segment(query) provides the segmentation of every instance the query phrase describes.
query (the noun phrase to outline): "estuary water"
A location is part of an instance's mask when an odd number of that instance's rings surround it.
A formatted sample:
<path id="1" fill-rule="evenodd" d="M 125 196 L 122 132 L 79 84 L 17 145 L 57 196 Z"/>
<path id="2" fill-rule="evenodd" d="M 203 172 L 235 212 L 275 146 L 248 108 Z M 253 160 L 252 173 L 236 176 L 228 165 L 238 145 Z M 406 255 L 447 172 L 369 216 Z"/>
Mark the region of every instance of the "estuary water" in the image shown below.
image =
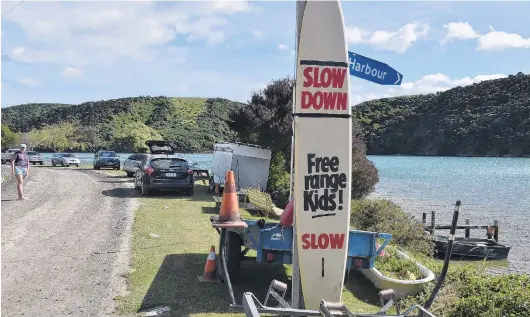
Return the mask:
<path id="1" fill-rule="evenodd" d="M 423 212 L 429 213 L 426 221 L 430 222 L 430 210 L 436 210 L 436 222 L 440 224 L 450 224 L 456 200 L 461 200 L 462 204 L 458 223 L 462 225 L 467 217 L 473 224 L 481 224 L 492 225 L 494 220 L 499 220 L 499 241 L 512 247 L 508 259 L 509 265 L 513 270 L 530 272 L 530 158 L 479 158 L 445 157 L 391 156 L 368 156 L 378 169 L 380 180 L 370 198 L 384 198 L 392 200 L 420 220 Z M 206 169 L 210 168 L 213 154 L 184 154 Z M 93 153 L 75 153 L 86 164 L 92 164 Z M 485 237 L 485 229 L 470 230 L 473 237 Z M 131 154 L 121 153 L 119 159 L 124 160 Z M 49 160 L 51 154 L 43 153 L 44 159 Z M 456 233 L 460 236 L 465 233 L 461 230 Z"/>

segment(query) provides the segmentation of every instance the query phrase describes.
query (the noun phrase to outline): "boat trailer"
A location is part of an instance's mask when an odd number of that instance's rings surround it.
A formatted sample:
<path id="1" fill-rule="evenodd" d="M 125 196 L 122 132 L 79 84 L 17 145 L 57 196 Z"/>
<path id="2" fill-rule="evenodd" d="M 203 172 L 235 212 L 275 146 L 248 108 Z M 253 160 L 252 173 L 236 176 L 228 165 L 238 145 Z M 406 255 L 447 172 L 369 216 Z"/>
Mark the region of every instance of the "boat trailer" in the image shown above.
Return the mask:
<path id="1" fill-rule="evenodd" d="M 250 292 L 244 292 L 243 297 L 242 304 L 237 304 L 235 298 L 226 263 L 226 247 L 219 251 L 223 254 L 220 256 L 221 268 L 223 270 L 224 282 L 226 283 L 232 302 L 229 307 L 229 311 L 234 312 L 241 312 L 245 313 L 246 317 L 260 317 L 260 314 L 278 314 L 278 316 L 309 316 L 332 317 L 338 316 L 359 317 L 379 317 L 383 316 L 392 317 L 437 317 L 429 311 L 432 304 L 445 279 L 450 261 L 460 206 L 460 201 L 457 201 L 453 216 L 448 246 L 441 273 L 433 290 L 427 302 L 423 305 L 416 304 L 408 308 L 401 314 L 394 291 L 390 289 L 380 291 L 379 295 L 381 306 L 380 310 L 376 313 L 353 313 L 342 303 L 328 302 L 322 299 L 318 310 L 295 309 L 284 299 L 287 291 L 287 284 L 274 279 L 269 286 L 264 302 L 262 303 Z M 271 297 L 275 299 L 279 306 L 275 307 L 267 306 L 268 302 Z M 388 315 L 386 314 L 393 305 L 396 310 L 396 315 Z"/>

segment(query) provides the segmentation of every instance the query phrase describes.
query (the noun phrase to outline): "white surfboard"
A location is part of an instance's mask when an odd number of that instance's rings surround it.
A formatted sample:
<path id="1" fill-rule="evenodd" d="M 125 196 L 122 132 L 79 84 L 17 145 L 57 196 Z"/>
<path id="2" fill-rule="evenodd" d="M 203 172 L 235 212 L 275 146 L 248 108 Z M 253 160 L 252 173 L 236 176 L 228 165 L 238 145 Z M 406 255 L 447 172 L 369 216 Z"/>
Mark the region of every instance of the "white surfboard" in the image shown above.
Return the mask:
<path id="1" fill-rule="evenodd" d="M 348 68 L 348 58 L 342 11 L 339 1 L 307 1 L 303 16 L 298 50 L 294 128 L 295 141 L 294 148 L 294 185 L 295 219 L 298 257 L 303 298 L 306 309 L 317 309 L 321 300 L 337 302 L 341 300 L 347 258 L 351 188 L 351 110 L 349 104 L 350 78 Z"/>

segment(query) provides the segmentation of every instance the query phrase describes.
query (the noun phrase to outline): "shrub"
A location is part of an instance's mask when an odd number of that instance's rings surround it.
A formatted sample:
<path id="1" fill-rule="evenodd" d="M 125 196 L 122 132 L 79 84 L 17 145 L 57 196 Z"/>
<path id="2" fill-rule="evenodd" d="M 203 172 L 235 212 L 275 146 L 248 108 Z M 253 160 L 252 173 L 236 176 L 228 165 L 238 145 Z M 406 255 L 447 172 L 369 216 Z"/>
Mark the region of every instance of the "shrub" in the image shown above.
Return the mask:
<path id="1" fill-rule="evenodd" d="M 431 254 L 433 249 L 433 243 L 423 231 L 422 224 L 394 203 L 388 200 L 382 200 L 363 199 L 361 200 L 352 200 L 350 222 L 353 227 L 360 230 L 379 232 L 383 232 L 392 234 L 392 242 L 396 245 L 408 250 L 425 254 Z"/>
<path id="2" fill-rule="evenodd" d="M 498 317 L 496 316 L 517 317 L 530 316 L 530 275 L 515 275 L 488 277 L 472 276 L 461 286 L 460 293 L 461 298 L 457 301 L 455 309 L 450 314 L 451 317 L 470 316 Z"/>
<path id="3" fill-rule="evenodd" d="M 276 205 L 283 207 L 287 204 L 289 196 L 290 183 L 290 174 L 285 170 L 286 161 L 283 152 L 278 152 L 273 154 L 271 161 L 269 172 L 268 183 L 268 191 L 273 199 Z"/>
<path id="4" fill-rule="evenodd" d="M 423 278 L 421 272 L 417 266 L 413 261 L 409 259 L 399 258 L 396 251 L 393 247 L 388 246 L 384 249 L 386 254 L 383 256 L 377 256 L 375 262 L 375 267 L 385 276 L 392 278 L 404 280 L 415 280 Z"/>
<path id="5" fill-rule="evenodd" d="M 352 199 L 359 199 L 363 198 L 369 194 L 374 191 L 376 185 L 379 180 L 378 171 L 374 164 L 364 156 L 357 155 L 352 157 L 352 170 L 351 181 L 352 185 L 351 189 Z"/>

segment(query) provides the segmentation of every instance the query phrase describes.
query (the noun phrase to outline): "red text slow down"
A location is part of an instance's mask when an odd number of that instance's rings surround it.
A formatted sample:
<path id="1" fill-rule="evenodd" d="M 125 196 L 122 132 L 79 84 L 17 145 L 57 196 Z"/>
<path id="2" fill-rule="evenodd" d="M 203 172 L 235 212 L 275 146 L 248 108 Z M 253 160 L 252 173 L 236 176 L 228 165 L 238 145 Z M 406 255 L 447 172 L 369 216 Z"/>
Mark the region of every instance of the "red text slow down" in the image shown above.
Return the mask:
<path id="1" fill-rule="evenodd" d="M 303 72 L 304 76 L 303 88 L 319 88 L 323 90 L 328 90 L 332 88 L 339 89 L 343 88 L 347 69 L 346 68 L 328 67 L 309 67 L 311 66 L 305 68 Z M 314 108 L 316 110 L 346 110 L 348 103 L 348 92 L 322 91 L 311 92 L 304 90 L 301 94 L 301 105 L 302 109 Z"/>

